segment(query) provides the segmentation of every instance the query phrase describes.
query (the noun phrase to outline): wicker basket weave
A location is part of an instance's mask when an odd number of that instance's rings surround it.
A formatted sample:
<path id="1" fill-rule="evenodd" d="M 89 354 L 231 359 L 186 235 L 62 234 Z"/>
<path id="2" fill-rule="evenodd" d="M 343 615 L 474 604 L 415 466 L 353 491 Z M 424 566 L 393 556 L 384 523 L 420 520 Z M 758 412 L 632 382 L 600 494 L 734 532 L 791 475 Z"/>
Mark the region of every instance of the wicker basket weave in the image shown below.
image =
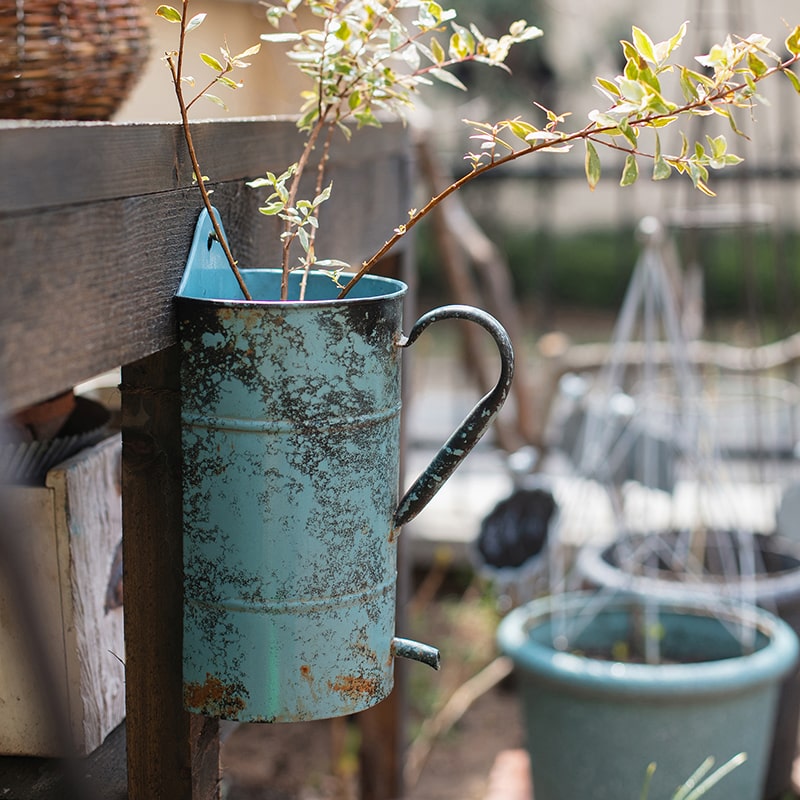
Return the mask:
<path id="1" fill-rule="evenodd" d="M 107 120 L 124 100 L 143 68 L 148 51 L 148 31 L 139 0 L 1 0 L 0 5 L 0 117 L 18 119 Z"/>

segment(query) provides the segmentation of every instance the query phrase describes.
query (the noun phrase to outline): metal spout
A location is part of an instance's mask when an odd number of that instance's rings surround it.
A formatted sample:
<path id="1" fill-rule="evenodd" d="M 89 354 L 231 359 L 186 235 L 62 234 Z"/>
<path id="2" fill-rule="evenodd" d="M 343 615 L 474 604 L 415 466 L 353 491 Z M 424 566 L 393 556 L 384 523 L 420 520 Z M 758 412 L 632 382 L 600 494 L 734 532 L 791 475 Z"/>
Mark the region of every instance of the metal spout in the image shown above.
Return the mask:
<path id="1" fill-rule="evenodd" d="M 440 653 L 437 648 L 411 640 L 397 637 L 393 637 L 392 644 L 392 652 L 396 656 L 412 659 L 426 664 L 436 670 L 440 669 Z"/>

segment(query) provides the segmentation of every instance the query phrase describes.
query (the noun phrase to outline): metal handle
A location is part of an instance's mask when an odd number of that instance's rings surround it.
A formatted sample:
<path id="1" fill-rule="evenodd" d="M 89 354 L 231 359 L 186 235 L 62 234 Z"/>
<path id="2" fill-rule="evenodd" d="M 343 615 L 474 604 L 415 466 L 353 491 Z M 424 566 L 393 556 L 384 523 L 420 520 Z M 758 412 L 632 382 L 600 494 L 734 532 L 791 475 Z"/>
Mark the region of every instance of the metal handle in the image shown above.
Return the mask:
<path id="1" fill-rule="evenodd" d="M 429 465 L 405 494 L 394 515 L 395 526 L 399 527 L 411 520 L 423 509 L 485 433 L 508 396 L 514 369 L 514 354 L 509 336 L 497 320 L 486 312 L 470 306 L 458 305 L 448 305 L 432 310 L 421 317 L 413 326 L 408 336 L 400 342 L 400 346 L 407 347 L 413 344 L 428 326 L 443 319 L 464 319 L 479 324 L 491 334 L 498 348 L 501 360 L 501 372 L 496 386 L 480 400 L 436 455 Z"/>

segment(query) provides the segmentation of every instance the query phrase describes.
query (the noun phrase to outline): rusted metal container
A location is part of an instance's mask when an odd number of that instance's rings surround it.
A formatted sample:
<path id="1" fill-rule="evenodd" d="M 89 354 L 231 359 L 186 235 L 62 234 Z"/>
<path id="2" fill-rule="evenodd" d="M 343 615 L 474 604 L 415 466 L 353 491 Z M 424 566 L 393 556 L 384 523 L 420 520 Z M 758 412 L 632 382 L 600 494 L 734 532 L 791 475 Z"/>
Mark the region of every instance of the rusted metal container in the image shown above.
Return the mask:
<path id="1" fill-rule="evenodd" d="M 240 721 L 298 721 L 348 715 L 376 704 L 392 690 L 394 656 L 403 655 L 438 664 L 438 651 L 394 636 L 397 533 L 428 501 L 487 428 L 508 393 L 514 359 L 507 336 L 497 322 L 483 312 L 455 305 L 423 316 L 406 339 L 400 329 L 405 286 L 396 280 L 367 276 L 342 300 L 327 274 L 310 274 L 306 301 L 279 302 L 279 270 L 243 270 L 254 301 L 244 302 L 203 212 L 177 299 L 182 355 L 183 488 L 184 496 L 184 703 L 189 711 Z M 458 316 L 479 322 L 495 337 L 503 357 L 499 385 L 480 402 L 398 505 L 401 352 L 434 320 Z"/>

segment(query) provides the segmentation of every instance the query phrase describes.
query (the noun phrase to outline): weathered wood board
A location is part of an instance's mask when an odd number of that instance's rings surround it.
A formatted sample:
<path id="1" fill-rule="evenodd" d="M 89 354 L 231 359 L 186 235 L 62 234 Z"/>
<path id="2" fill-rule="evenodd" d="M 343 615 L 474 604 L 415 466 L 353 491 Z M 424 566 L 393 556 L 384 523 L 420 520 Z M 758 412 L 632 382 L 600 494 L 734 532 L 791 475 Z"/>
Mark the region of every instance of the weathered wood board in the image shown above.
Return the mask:
<path id="1" fill-rule="evenodd" d="M 44 487 L 8 487 L 6 495 L 14 504 L 21 524 L 25 526 L 29 562 L 46 627 L 47 643 L 65 692 L 76 754 L 92 753 L 125 717 L 125 691 L 121 556 L 122 526 L 120 471 L 121 443 L 118 434 L 82 452 L 50 470 Z M 26 630 L 20 628 L 14 600 L 0 589 L 0 755 L 62 756 L 54 729 L 52 710 L 41 705 L 42 690 L 27 659 Z"/>
<path id="2" fill-rule="evenodd" d="M 52 396 L 96 375 L 146 356 L 175 342 L 172 298 L 183 271 L 201 202 L 176 124 L 24 123 L 0 122 L 0 250 L 3 254 L 0 289 L 0 408 L 15 409 Z M 352 146 L 341 138 L 332 152 L 333 199 L 323 208 L 324 231 L 317 244 L 317 254 L 356 264 L 376 250 L 407 217 L 409 143 L 401 125 L 388 123 L 379 130 L 362 130 Z M 241 265 L 272 266 L 278 265 L 278 222 L 256 212 L 265 192 L 247 188 L 244 182 L 269 170 L 282 170 L 298 157 L 295 125 L 289 120 L 261 119 L 216 122 L 198 126 L 196 145 L 235 254 Z"/>

